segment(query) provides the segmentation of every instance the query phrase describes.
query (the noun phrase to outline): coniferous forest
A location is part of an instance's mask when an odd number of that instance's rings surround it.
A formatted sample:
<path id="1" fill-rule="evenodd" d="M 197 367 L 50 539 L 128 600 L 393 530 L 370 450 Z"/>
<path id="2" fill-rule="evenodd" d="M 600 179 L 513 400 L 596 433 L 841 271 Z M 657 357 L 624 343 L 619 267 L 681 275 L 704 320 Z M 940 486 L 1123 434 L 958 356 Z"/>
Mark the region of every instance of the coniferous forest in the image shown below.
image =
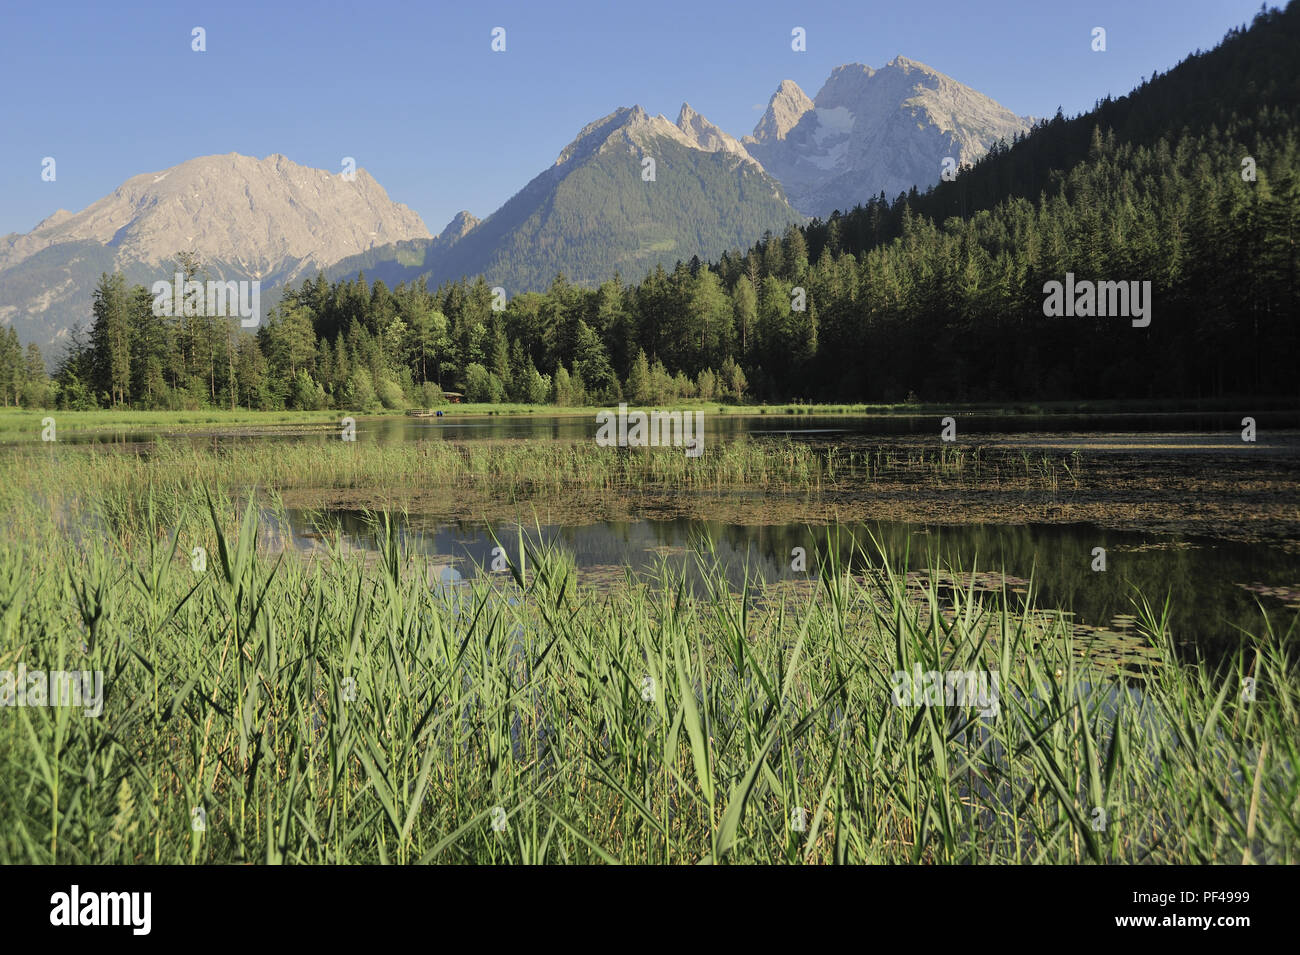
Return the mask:
<path id="1" fill-rule="evenodd" d="M 708 263 L 694 259 L 629 282 L 616 274 L 595 288 L 577 287 L 558 274 L 547 291 L 494 298 L 491 277 L 466 278 L 431 290 L 423 281 L 391 288 L 361 276 L 332 283 L 321 276 L 288 289 L 252 335 L 225 318 L 156 318 L 148 289 L 105 274 L 90 305 L 94 320 L 75 334 L 49 380 L 34 345 L 22 351 L 12 330 L 0 342 L 0 393 L 5 403 L 76 408 L 127 406 L 136 408 L 369 409 L 435 404 L 447 390 L 473 401 L 551 402 L 566 406 L 615 401 L 662 402 L 691 397 L 736 401 L 973 401 L 1132 398 L 1190 399 L 1297 394 L 1300 237 L 1300 94 L 1293 65 L 1300 60 L 1300 8 L 1294 3 L 1229 33 L 1219 46 L 1072 120 L 1058 114 L 927 192 L 887 198 L 774 235 Z M 1152 282 L 1151 323 L 1139 329 L 1122 317 L 1045 317 L 1044 284 L 1070 272 L 1079 280 Z M 204 263 L 183 255 L 177 266 L 201 280 Z"/>

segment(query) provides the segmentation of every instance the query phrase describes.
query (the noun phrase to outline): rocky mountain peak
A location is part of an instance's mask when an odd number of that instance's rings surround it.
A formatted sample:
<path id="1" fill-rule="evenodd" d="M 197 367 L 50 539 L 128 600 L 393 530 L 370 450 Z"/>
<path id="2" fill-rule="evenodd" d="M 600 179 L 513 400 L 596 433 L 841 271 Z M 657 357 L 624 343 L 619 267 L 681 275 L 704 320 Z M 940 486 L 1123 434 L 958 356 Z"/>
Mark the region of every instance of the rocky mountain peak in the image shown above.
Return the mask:
<path id="1" fill-rule="evenodd" d="M 439 234 L 437 238 L 460 238 L 482 221 L 467 211 L 459 211 Z"/>
<path id="2" fill-rule="evenodd" d="M 261 160 L 234 153 L 194 158 L 162 171 L 133 176 L 104 198 L 75 214 L 57 213 L 0 252 L 0 266 L 9 266 L 46 248 L 66 242 L 93 241 L 114 247 L 119 260 L 156 264 L 170 259 L 179 250 L 195 250 L 204 259 L 236 263 L 252 271 L 265 271 L 289 258 L 320 267 L 380 244 L 430 236 L 420 217 L 406 206 L 391 201 L 381 186 L 362 168 L 349 177 L 301 165 L 275 153 Z"/>
<path id="3" fill-rule="evenodd" d="M 99 272 L 116 269 L 145 284 L 161 275 L 179 251 L 193 251 L 216 278 L 259 280 L 269 284 L 289 281 L 381 246 L 431 238 L 421 218 L 409 208 L 393 201 L 364 168 L 345 174 L 300 165 L 280 154 L 258 158 L 233 153 L 193 158 L 163 170 L 131 177 L 104 197 L 76 213 L 60 209 L 27 234 L 0 237 L 0 322 L 43 328 L 31 336 L 48 342 L 84 316 Z"/>
<path id="4" fill-rule="evenodd" d="M 926 72 L 936 73 L 933 69 L 918 61 L 912 60 L 900 54 L 897 55 L 886 64 L 886 68 L 893 68 L 905 70 L 914 69 Z"/>
<path id="5" fill-rule="evenodd" d="M 584 126 L 570 143 L 561 151 L 554 164 L 553 168 L 563 167 L 571 163 L 583 160 L 600 149 L 615 132 L 630 125 L 638 125 L 647 121 L 649 117 L 639 105 L 631 107 L 620 107 L 611 113 Z"/>
<path id="6" fill-rule="evenodd" d="M 585 159 L 615 142 L 642 150 L 652 150 L 656 138 L 665 138 L 690 148 L 708 152 L 726 152 L 751 165 L 759 165 L 740 142 L 698 113 L 687 103 L 683 103 L 676 124 L 661 114 L 651 116 L 640 106 L 622 107 L 583 128 L 576 137 L 561 153 L 553 167 L 556 171 Z"/>
<path id="7" fill-rule="evenodd" d="M 782 140 L 807 112 L 813 108 L 813 102 L 794 81 L 787 79 L 782 81 L 769 101 L 766 111 L 755 128 L 751 137 L 746 137 L 746 141 L 766 143 Z"/>
<path id="8" fill-rule="evenodd" d="M 878 72 L 870 67 L 860 63 L 842 64 L 834 69 L 813 100 L 813 105 L 818 108 L 828 109 L 851 105 L 860 98 Z"/>
<path id="9" fill-rule="evenodd" d="M 1029 119 L 1018 117 L 988 97 L 919 62 L 900 55 L 878 70 L 860 63 L 843 64 L 833 70 L 813 100 L 793 95 L 799 88 L 782 84 L 753 136 L 745 140 L 748 151 L 782 182 L 795 207 L 804 214 L 826 217 L 835 209 L 846 211 L 883 192 L 890 198 L 915 186 L 924 189 L 938 180 L 944 157 L 953 157 L 959 164 L 977 159 L 998 139 L 1008 139 L 1029 127 Z"/>
<path id="10" fill-rule="evenodd" d="M 735 154 L 746 159 L 751 158 L 742 143 L 724 131 L 691 108 L 689 104 L 684 102 L 681 107 L 676 125 L 694 147 L 709 152 L 723 151 Z"/>

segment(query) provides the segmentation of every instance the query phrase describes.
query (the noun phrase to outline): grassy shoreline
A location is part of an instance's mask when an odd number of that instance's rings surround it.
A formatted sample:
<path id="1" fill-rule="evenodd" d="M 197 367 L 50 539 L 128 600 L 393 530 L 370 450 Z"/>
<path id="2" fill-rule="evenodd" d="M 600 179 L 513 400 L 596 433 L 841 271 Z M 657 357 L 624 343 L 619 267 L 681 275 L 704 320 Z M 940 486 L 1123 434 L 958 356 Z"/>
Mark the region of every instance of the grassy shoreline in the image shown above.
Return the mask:
<path id="1" fill-rule="evenodd" d="M 733 416 L 766 415 L 844 415 L 898 417 L 917 415 L 991 415 L 995 416 L 1062 415 L 1140 415 L 1221 412 L 1225 413 L 1300 412 L 1300 405 L 1290 400 L 1211 399 L 1196 401 L 1157 399 L 1091 401 L 887 404 L 729 404 L 695 399 L 654 406 L 667 410 L 700 410 L 710 414 Z M 406 412 L 397 410 L 375 414 L 341 410 L 313 411 L 258 411 L 211 409 L 192 411 L 147 411 L 124 409 L 85 411 L 70 411 L 0 408 L 0 441 L 8 442 L 40 438 L 42 418 L 54 417 L 59 431 L 74 434 L 136 430 L 146 432 L 219 432 L 232 429 L 283 428 L 335 425 L 348 414 L 358 419 L 401 418 Z M 461 404 L 441 406 L 448 416 L 593 417 L 600 408 L 509 404 Z"/>

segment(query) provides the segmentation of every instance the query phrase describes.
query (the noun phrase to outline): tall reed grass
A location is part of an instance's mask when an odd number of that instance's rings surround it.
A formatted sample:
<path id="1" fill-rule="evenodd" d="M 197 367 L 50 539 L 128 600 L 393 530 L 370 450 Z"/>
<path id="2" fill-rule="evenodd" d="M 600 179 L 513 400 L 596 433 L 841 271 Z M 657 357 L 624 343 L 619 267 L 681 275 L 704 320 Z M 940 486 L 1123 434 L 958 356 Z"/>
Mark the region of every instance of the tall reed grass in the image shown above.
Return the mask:
<path id="1" fill-rule="evenodd" d="M 136 520 L 149 499 L 156 508 L 186 497 L 192 487 L 290 489 L 400 489 L 475 488 L 505 498 L 568 489 L 608 491 L 644 488 L 696 491 L 748 488 L 789 491 L 862 488 L 874 482 L 927 483 L 944 487 L 990 487 L 1056 491 L 1063 484 L 1077 485 L 1085 467 L 1079 453 L 1038 453 L 1032 457 L 1017 450 L 979 447 L 899 448 L 816 447 L 786 438 L 755 440 L 743 438 L 706 448 L 701 458 L 689 458 L 678 448 L 602 448 L 589 441 L 434 441 L 382 444 L 295 441 L 204 444 L 165 441 L 131 447 L 50 445 L 8 448 L 0 458 L 0 505 L 29 510 L 33 494 L 48 503 L 105 510 L 122 527 Z"/>
<path id="2" fill-rule="evenodd" d="M 98 719 L 72 708 L 0 707 L 0 862 L 51 863 L 566 863 L 1024 863 L 1294 863 L 1300 860 L 1300 686 L 1290 638 L 1261 610 L 1260 629 L 1220 664 L 1178 662 L 1161 603 L 1136 600 L 1142 629 L 1160 653 L 1140 683 L 1092 664 L 1065 624 L 1032 627 L 1018 600 L 931 590 L 922 604 L 907 593 L 905 573 L 861 542 L 850 568 L 827 546 L 811 594 L 764 609 L 728 584 L 706 547 L 697 555 L 706 585 L 693 591 L 668 568 L 613 592 L 586 589 L 571 558 L 520 535 L 503 543 L 510 567 L 459 586 L 430 585 L 430 570 L 405 553 L 391 522 L 377 517 L 378 559 L 352 560 L 340 551 L 310 564 L 259 552 L 258 509 L 198 488 L 164 514 L 146 494 L 133 537 L 15 533 L 0 543 L 0 668 L 103 670 L 107 694 Z M 895 673 L 996 670 L 1002 692 L 996 717 L 969 706 L 897 706 Z M 455 466 L 464 449 L 436 447 L 422 460 Z M 234 455 L 216 468 L 229 481 L 242 467 Z M 348 459 L 337 450 L 321 466 L 320 478 Z M 206 548 L 206 570 L 192 569 L 193 547 Z"/>

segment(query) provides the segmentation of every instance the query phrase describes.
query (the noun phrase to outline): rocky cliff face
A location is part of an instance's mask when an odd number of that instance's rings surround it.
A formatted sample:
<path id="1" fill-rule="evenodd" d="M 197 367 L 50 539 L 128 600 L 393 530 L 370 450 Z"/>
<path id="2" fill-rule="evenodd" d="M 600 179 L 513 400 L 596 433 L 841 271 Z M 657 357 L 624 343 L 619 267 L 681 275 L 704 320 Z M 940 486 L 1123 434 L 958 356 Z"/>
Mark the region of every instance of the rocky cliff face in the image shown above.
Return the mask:
<path id="1" fill-rule="evenodd" d="M 805 113 L 814 108 L 813 103 L 796 83 L 788 79 L 783 81 L 773 95 L 763 116 L 750 137 L 745 138 L 744 143 L 770 144 L 783 140 L 798 123 Z"/>
<path id="2" fill-rule="evenodd" d="M 812 101 L 789 79 L 780 85 L 753 134 L 743 141 L 750 154 L 784 185 L 792 203 L 803 214 L 826 217 L 835 209 L 845 211 L 883 192 L 889 200 L 914 186 L 923 189 L 939 181 L 945 156 L 959 164 L 976 161 L 999 138 L 1008 140 L 1030 126 L 1031 118 L 1016 116 L 991 99 L 925 65 L 899 56 L 878 71 L 858 63 L 837 67 Z"/>
<path id="3" fill-rule="evenodd" d="M 725 132 L 692 109 L 688 103 L 682 103 L 676 126 L 684 134 L 691 145 L 706 152 L 726 152 L 744 159 L 750 158 L 745 146 L 739 141 Z"/>

